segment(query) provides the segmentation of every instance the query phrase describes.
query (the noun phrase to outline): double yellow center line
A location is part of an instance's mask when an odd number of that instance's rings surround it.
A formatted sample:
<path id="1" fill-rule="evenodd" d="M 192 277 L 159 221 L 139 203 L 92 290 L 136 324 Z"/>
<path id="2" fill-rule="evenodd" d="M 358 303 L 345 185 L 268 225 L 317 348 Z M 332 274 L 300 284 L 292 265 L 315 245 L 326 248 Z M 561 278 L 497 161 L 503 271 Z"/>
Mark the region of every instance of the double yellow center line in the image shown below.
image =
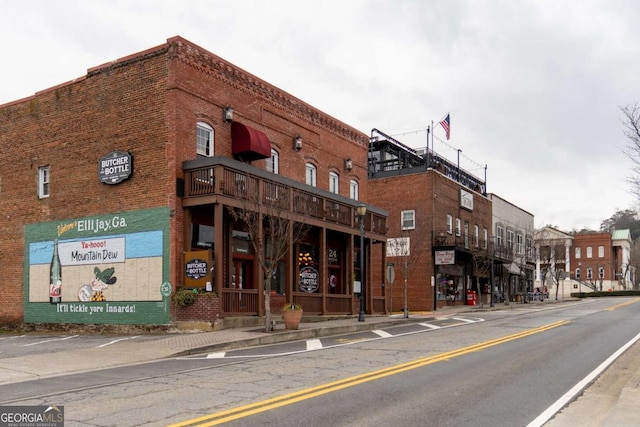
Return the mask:
<path id="1" fill-rule="evenodd" d="M 607 308 L 606 311 L 613 311 L 626 306 L 630 305 L 639 301 L 640 301 L 640 298 L 635 298 L 631 300 L 614 306 Z"/>
<path id="2" fill-rule="evenodd" d="M 371 372 L 310 388 L 232 409 L 211 414 L 168 426 L 172 427 L 197 427 L 213 426 L 232 421 L 294 403 L 326 394 L 367 382 L 372 381 L 435 363 L 448 360 L 473 352 L 478 351 L 552 329 L 568 323 L 570 321 L 559 321 L 546 325 L 488 341 L 427 357 L 418 359 L 391 367 Z"/>

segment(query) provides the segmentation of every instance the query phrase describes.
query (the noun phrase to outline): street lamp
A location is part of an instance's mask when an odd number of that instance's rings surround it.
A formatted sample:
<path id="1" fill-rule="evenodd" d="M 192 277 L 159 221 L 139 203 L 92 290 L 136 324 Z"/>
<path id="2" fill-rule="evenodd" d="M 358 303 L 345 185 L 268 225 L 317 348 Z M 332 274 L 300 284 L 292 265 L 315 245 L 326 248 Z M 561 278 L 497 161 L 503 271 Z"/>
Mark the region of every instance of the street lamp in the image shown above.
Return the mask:
<path id="1" fill-rule="evenodd" d="M 360 227 L 360 298 L 360 307 L 358 321 L 363 323 L 365 319 L 365 286 L 364 249 L 364 219 L 367 209 L 364 204 L 361 204 L 356 208 L 359 219 Z"/>
<path id="2" fill-rule="evenodd" d="M 494 301 L 494 262 L 495 252 L 494 239 L 492 236 L 491 245 L 491 257 L 490 286 L 490 307 L 492 308 L 495 306 Z"/>

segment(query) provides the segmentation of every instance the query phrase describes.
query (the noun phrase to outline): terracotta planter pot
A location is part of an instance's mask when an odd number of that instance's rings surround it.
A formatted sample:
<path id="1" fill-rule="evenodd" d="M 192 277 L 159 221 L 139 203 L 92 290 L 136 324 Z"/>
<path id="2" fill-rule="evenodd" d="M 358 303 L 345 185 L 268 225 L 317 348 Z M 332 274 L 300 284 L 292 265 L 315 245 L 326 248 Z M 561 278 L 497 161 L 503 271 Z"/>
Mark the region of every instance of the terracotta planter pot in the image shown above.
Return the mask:
<path id="1" fill-rule="evenodd" d="M 283 312 L 283 318 L 285 325 L 285 329 L 298 329 L 301 319 L 303 312 L 302 310 L 288 310 Z"/>

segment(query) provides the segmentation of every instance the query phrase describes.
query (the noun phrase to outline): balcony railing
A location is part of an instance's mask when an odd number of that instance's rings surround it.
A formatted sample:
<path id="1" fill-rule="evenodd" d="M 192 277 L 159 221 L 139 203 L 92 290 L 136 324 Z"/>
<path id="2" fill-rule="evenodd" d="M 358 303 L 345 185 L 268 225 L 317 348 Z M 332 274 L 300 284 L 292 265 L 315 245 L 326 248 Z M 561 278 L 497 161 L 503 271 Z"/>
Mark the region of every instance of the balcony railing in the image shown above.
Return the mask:
<path id="1" fill-rule="evenodd" d="M 459 236 L 454 233 L 450 233 L 444 229 L 433 233 L 433 247 L 448 247 L 463 248 L 472 251 L 476 251 L 488 258 L 493 256 L 495 260 L 500 260 L 509 262 L 514 261 L 515 255 L 513 245 L 501 244 L 495 243 L 491 240 L 479 239 L 476 240 L 475 236 L 462 234 Z"/>
<path id="2" fill-rule="evenodd" d="M 243 163 L 223 158 L 209 158 L 184 163 L 184 198 L 193 200 L 210 196 L 224 196 L 267 206 L 353 228 L 359 228 L 356 210 L 359 202 L 342 196 L 314 188 L 292 180 L 257 169 Z M 368 206 L 365 222 L 365 230 L 381 235 L 386 234 L 386 213 L 380 209 Z M 202 163 L 217 163 L 212 165 L 197 166 Z"/>

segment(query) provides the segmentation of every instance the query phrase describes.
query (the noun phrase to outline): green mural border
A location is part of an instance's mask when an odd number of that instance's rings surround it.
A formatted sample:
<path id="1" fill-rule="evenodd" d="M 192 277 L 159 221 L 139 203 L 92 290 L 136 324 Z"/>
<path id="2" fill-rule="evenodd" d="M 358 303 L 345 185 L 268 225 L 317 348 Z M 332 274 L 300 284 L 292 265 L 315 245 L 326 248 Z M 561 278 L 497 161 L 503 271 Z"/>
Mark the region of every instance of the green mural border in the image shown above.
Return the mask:
<path id="1" fill-rule="evenodd" d="M 30 264 L 29 254 L 30 243 L 42 242 L 65 238 L 92 238 L 148 231 L 162 231 L 162 282 L 158 286 L 168 282 L 170 271 L 170 213 L 168 207 L 128 211 L 42 223 L 25 225 L 24 268 L 24 323 L 112 324 L 161 325 L 170 324 L 169 296 L 163 296 L 161 300 L 155 301 L 92 302 L 64 301 L 64 287 L 63 286 L 63 304 L 51 304 L 47 302 L 29 302 Z M 124 218 L 126 230 L 118 226 Z"/>

